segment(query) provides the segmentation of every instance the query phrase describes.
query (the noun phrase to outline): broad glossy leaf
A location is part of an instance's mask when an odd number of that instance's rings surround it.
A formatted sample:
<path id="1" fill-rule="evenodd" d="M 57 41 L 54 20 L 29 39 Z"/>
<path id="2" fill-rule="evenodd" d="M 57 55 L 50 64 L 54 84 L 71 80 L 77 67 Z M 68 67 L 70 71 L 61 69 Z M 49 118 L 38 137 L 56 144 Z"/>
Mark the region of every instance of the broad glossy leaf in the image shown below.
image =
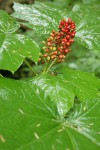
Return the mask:
<path id="1" fill-rule="evenodd" d="M 95 9 L 91 9 L 90 7 L 86 8 L 86 6 L 75 5 L 70 13 L 66 12 L 66 15 L 57 9 L 44 5 L 46 4 L 39 3 L 35 3 L 35 6 L 34 4 L 29 6 L 30 5 L 26 5 L 15 3 L 14 4 L 13 8 L 14 6 L 15 14 L 14 12 L 13 16 L 19 19 L 27 21 L 26 23 L 22 23 L 29 27 L 34 29 L 41 33 L 47 33 L 52 32 L 50 31 L 54 29 L 56 30 L 58 29 L 58 25 L 59 21 L 66 17 L 67 18 L 71 17 L 75 22 L 76 24 L 76 38 L 77 42 L 81 44 L 90 49 L 96 50 L 100 50 L 100 42 L 99 44 L 100 38 L 100 30 L 99 32 L 100 19 L 99 17 L 100 11 Z"/>
<path id="2" fill-rule="evenodd" d="M 100 79 L 96 78 L 94 74 L 90 73 L 82 72 L 73 70 L 63 66 L 64 67 L 58 67 L 57 69 L 59 76 L 60 79 L 65 81 L 66 83 L 67 84 L 72 87 L 73 91 L 74 91 L 76 96 L 82 101 L 86 100 L 87 99 L 93 98 L 100 97 L 100 91 L 99 93 L 100 85 Z"/>
<path id="3" fill-rule="evenodd" d="M 72 107 L 74 103 L 74 99 L 76 95 L 78 97 L 80 101 L 84 101 L 91 98 L 95 98 L 100 97 L 100 92 L 97 90 L 100 89 L 100 80 L 98 79 L 94 76 L 88 73 L 78 72 L 80 71 L 74 71 L 65 67 L 61 67 L 64 68 L 59 70 L 59 72 L 57 68 L 58 74 L 57 76 L 47 75 L 48 74 L 44 75 L 34 78 L 36 79 L 31 80 L 32 84 L 35 84 L 37 89 L 37 86 L 41 91 L 37 90 L 37 94 L 38 94 L 42 91 L 41 90 L 44 91 L 45 97 L 47 97 L 49 95 L 52 101 L 52 102 L 56 104 L 58 108 L 58 113 L 62 116 L 64 116 L 66 112 L 68 112 L 69 109 L 72 108 Z"/>
<path id="4" fill-rule="evenodd" d="M 35 42 L 31 39 L 26 36 L 19 34 L 15 34 L 15 31 L 19 28 L 19 24 L 10 16 L 5 12 L 4 11 L 0 11 L 0 69 L 10 70 L 11 72 L 15 72 L 21 64 L 25 58 L 26 57 L 30 58 L 31 59 L 36 62 L 37 62 L 39 55 L 39 48 Z"/>
<path id="5" fill-rule="evenodd" d="M 51 99 L 52 103 L 55 103 L 57 106 L 59 115 L 62 116 L 64 116 L 66 112 L 68 112 L 70 108 L 72 108 L 73 107 L 75 94 L 72 89 L 71 86 L 67 85 L 66 82 L 67 81 L 62 81 L 62 79 L 60 79 L 60 78 L 56 76 L 52 76 L 47 74 L 48 75 L 44 75 L 34 78 L 36 79 L 29 80 L 31 81 L 34 86 L 35 84 L 35 89 L 37 93 L 37 94 L 41 93 L 41 90 L 45 92 L 44 93 L 45 97 L 48 97 L 48 95 Z M 38 87 L 38 91 L 37 89 Z"/>
<path id="6" fill-rule="evenodd" d="M 98 121 L 100 118 L 100 110 L 99 112 L 100 104 L 100 99 L 95 99 L 86 101 L 76 107 L 76 109 L 72 112 L 68 118 L 60 118 L 57 110 L 57 106 L 53 104 L 49 97 L 47 99 L 42 92 L 37 95 L 36 92 L 31 84 L 27 82 L 10 80 L 8 79 L 0 78 L 0 149 L 3 150 L 31 150 L 55 150 L 53 149 L 60 150 L 82 150 L 86 149 L 91 150 L 99 150 L 100 142 L 100 122 Z"/>
<path id="7" fill-rule="evenodd" d="M 25 24 L 25 22 L 22 24 L 26 25 L 31 28 L 37 31 L 37 32 L 44 33 L 46 34 L 50 32 L 54 29 L 56 29 L 57 31 L 59 20 L 60 20 L 64 17 L 63 13 L 61 11 L 54 8 L 48 6 L 42 3 L 36 2 L 36 3 L 32 5 L 28 5 L 24 4 L 14 3 L 13 9 L 14 7 L 15 13 L 14 12 L 13 16 L 19 19 L 27 21 Z"/>
<path id="8" fill-rule="evenodd" d="M 91 9 L 90 7 L 86 8 L 86 6 L 75 5 L 72 10 L 72 12 L 68 15 L 75 21 L 76 25 L 76 38 L 77 42 L 81 44 L 89 49 L 94 50 L 100 50 L 100 32 L 99 28 L 100 24 L 100 19 L 99 15 L 100 13 L 99 9 Z"/>

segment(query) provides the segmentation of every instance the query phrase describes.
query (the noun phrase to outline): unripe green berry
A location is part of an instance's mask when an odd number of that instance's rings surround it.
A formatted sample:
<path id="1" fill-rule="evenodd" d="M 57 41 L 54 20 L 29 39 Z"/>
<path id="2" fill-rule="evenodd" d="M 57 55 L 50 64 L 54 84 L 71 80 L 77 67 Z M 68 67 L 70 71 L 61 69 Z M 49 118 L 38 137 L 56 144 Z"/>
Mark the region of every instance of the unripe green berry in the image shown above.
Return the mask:
<path id="1" fill-rule="evenodd" d="M 43 44 L 45 44 L 45 41 L 42 41 Z"/>
<path id="2" fill-rule="evenodd" d="M 52 40 L 53 40 L 53 37 L 51 35 L 49 39 Z"/>
<path id="3" fill-rule="evenodd" d="M 56 47 L 52 47 L 54 48 L 51 50 L 55 51 L 56 49 Z"/>
<path id="4" fill-rule="evenodd" d="M 60 46 L 61 49 L 64 49 L 62 48 L 64 47 Z"/>
<path id="5" fill-rule="evenodd" d="M 47 47 L 43 47 L 43 50 L 47 49 L 45 48 Z"/>
<path id="6" fill-rule="evenodd" d="M 50 56 L 48 56 L 47 59 L 47 61 L 50 61 Z"/>
<path id="7" fill-rule="evenodd" d="M 50 47 L 50 50 L 54 49 L 52 48 L 54 47 Z"/>
<path id="8" fill-rule="evenodd" d="M 41 60 L 41 58 L 39 58 L 38 61 L 39 63 Z"/>

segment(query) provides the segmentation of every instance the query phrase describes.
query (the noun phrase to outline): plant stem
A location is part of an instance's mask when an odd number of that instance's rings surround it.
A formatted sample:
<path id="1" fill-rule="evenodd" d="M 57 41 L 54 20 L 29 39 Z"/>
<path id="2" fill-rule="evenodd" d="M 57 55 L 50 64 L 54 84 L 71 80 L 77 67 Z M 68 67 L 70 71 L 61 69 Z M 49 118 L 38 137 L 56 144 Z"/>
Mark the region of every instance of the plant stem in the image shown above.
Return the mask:
<path id="1" fill-rule="evenodd" d="M 38 75 L 33 71 L 33 69 L 30 65 L 27 60 L 24 60 L 26 64 L 30 69 L 33 73 L 34 75 Z"/>
<path id="2" fill-rule="evenodd" d="M 53 65 L 55 63 L 56 59 L 54 59 L 54 60 L 50 65 L 45 72 L 47 74 L 50 69 Z"/>
<path id="3" fill-rule="evenodd" d="M 1 75 L 0 73 L 0 77 L 3 77 L 2 73 Z"/>
<path id="4" fill-rule="evenodd" d="M 42 74 L 45 74 L 46 71 L 48 66 L 48 63 L 46 63 L 44 68 Z"/>

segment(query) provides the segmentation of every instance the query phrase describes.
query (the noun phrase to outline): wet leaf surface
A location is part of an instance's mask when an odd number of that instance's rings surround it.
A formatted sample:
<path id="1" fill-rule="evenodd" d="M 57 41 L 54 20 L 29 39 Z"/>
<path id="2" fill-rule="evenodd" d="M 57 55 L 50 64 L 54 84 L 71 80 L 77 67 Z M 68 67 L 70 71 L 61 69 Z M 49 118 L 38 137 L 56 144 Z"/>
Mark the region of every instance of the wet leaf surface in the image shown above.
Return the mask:
<path id="1" fill-rule="evenodd" d="M 31 59 L 35 62 L 37 62 L 39 55 L 39 48 L 38 46 L 33 40 L 26 36 L 19 34 L 15 34 L 15 31 L 19 28 L 19 24 L 11 17 L 5 12 L 4 11 L 0 11 L 0 69 L 9 70 L 14 73 L 19 67 L 22 63 L 26 56 L 27 57 Z"/>
<path id="2" fill-rule="evenodd" d="M 19 19 L 27 21 L 26 23 L 22 23 L 25 25 L 33 29 L 39 33 L 39 32 L 45 34 L 46 34 L 50 33 L 53 29 L 56 29 L 57 31 L 59 21 L 64 17 L 63 13 L 59 10 L 58 11 L 54 8 L 48 6 L 42 3 L 36 2 L 34 3 L 36 4 L 30 5 L 15 3 L 14 4 L 13 9 L 14 7 L 15 13 L 14 11 L 13 16 Z"/>
<path id="3" fill-rule="evenodd" d="M 75 5 L 73 8 L 71 13 L 69 14 L 71 18 L 75 21 L 77 27 L 76 30 L 76 39 L 79 44 L 81 44 L 89 49 L 94 50 L 100 50 L 100 32 L 99 28 L 100 22 L 100 16 L 99 18 L 100 11 L 97 9 L 91 9 L 91 7 L 87 7 L 87 9 L 84 5 L 83 7 L 79 5 Z"/>
<path id="4" fill-rule="evenodd" d="M 57 105 L 54 105 L 49 97 L 45 97 L 42 90 L 40 94 L 37 94 L 33 87 L 33 85 L 27 82 L 21 81 L 16 81 L 8 79 L 0 78 L 0 149 L 3 150 L 28 150 L 26 149 L 35 150 L 55 150 L 53 149 L 60 150 L 68 150 L 68 149 L 72 150 L 79 149 L 83 150 L 86 149 L 91 150 L 95 150 L 93 149 L 99 150 L 100 142 L 100 122 L 98 121 L 100 118 L 100 110 L 99 112 L 100 104 L 100 99 L 92 99 L 84 102 L 78 105 L 68 118 L 63 118 L 59 117 L 59 114 L 57 110 Z M 83 143 L 84 140 L 84 145 Z"/>
<path id="5" fill-rule="evenodd" d="M 100 80 L 98 79 L 93 75 L 89 73 L 80 72 L 78 71 L 74 71 L 65 67 L 61 67 L 60 69 L 58 68 L 56 69 L 58 73 L 58 75 L 57 76 L 47 75 L 42 75 L 31 80 L 32 84 L 36 86 L 35 88 L 37 89 L 38 86 L 37 94 L 40 94 L 42 89 L 43 92 L 44 90 L 45 97 L 46 97 L 50 96 L 52 103 L 56 104 L 58 109 L 58 112 L 60 116 L 64 116 L 66 112 L 67 112 L 73 107 L 75 95 L 76 96 L 78 97 L 81 102 L 82 100 L 82 102 L 91 98 L 99 98 L 100 96 L 100 92 L 97 90 L 100 89 Z"/>
<path id="6" fill-rule="evenodd" d="M 65 12 L 59 11 L 57 11 L 59 10 L 41 3 L 35 3 L 35 6 L 34 4 L 29 6 L 30 5 L 23 5 L 15 2 L 13 7 L 15 11 L 13 15 L 15 17 L 19 19 L 27 21 L 26 23 L 23 23 L 27 26 L 37 31 L 38 32 L 46 34 L 51 32 L 53 29 L 58 30 L 58 27 L 59 21 L 65 18 L 72 18 L 72 19 L 76 24 L 76 41 L 89 49 L 94 50 L 100 50 L 100 42 L 99 44 L 100 38 L 100 30 L 99 32 L 100 19 L 99 15 L 100 13 L 99 9 L 93 8 L 95 9 L 91 9 L 91 7 L 87 7 L 87 9 L 85 4 L 85 6 L 75 5 L 70 13 L 66 11 L 66 15 Z"/>

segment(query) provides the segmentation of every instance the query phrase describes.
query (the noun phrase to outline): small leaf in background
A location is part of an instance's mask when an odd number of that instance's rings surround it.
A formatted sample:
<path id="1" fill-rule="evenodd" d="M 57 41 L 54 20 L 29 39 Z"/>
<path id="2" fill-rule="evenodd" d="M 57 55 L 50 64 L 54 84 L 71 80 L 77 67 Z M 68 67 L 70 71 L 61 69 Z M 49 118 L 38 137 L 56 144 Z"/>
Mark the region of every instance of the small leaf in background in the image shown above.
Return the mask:
<path id="1" fill-rule="evenodd" d="M 57 31 L 59 21 L 63 19 L 64 16 L 62 12 L 59 9 L 58 11 L 54 8 L 48 6 L 42 3 L 36 2 L 36 3 L 32 5 L 28 5 L 24 4 L 14 3 L 14 6 L 13 7 L 15 11 L 13 14 L 13 16 L 19 19 L 27 21 L 26 23 L 24 22 L 23 24 L 37 31 L 38 32 L 46 34 L 50 33 L 53 29 L 56 29 Z"/>
<path id="2" fill-rule="evenodd" d="M 100 24 L 100 16 L 99 18 L 100 11 L 97 9 L 91 9 L 91 7 L 87 7 L 86 9 L 86 6 L 75 5 L 72 10 L 73 11 L 69 14 L 68 18 L 70 16 L 75 22 L 77 27 L 76 30 L 76 39 L 79 44 L 81 44 L 89 49 L 94 50 L 100 50 L 100 32 L 99 28 Z"/>
<path id="3" fill-rule="evenodd" d="M 86 72 L 91 72 L 95 74 L 96 76 L 100 77 L 100 53 L 97 49 L 97 52 L 96 50 L 94 51 L 88 50 L 83 47 L 84 48 L 79 47 L 80 51 L 80 53 L 77 53 L 77 47 L 75 47 L 76 43 L 75 42 L 73 49 L 72 47 L 73 51 L 71 51 L 70 56 L 69 54 L 67 60 L 66 65 L 72 69 L 78 70 Z M 75 57 L 75 59 L 72 58 Z"/>
<path id="4" fill-rule="evenodd" d="M 10 16 L 5 12 L 4 11 L 0 11 L 0 69 L 9 70 L 14 73 L 19 67 L 22 63 L 26 56 L 27 57 L 31 59 L 35 62 L 37 62 L 39 55 L 39 48 L 38 46 L 33 40 L 26 36 L 19 34 L 15 34 L 15 31 L 19 28 L 19 24 Z"/>
<path id="5" fill-rule="evenodd" d="M 100 110 L 100 99 L 91 99 L 80 104 L 76 106 L 73 111 L 68 118 L 61 118 L 57 111 L 57 106 L 53 104 L 50 98 L 45 96 L 42 91 L 38 95 L 33 88 L 32 84 L 22 81 L 16 81 L 4 78 L 0 78 L 0 149 L 5 150 L 12 150 L 16 149 L 19 150 L 28 150 L 26 149 L 35 150 L 55 150 L 53 149 L 60 150 L 82 150 L 86 149 L 91 150 L 99 150 L 100 146 Z"/>
<path id="6" fill-rule="evenodd" d="M 84 5 L 85 4 L 87 4 L 91 5 L 91 4 L 95 5 L 99 5 L 100 3 L 100 1 L 98 0 L 90 0 L 86 1 L 88 0 L 83 0 Z"/>
<path id="7" fill-rule="evenodd" d="M 77 71 L 74 71 L 65 67 L 61 67 L 63 68 L 59 70 L 57 68 L 58 75 L 56 76 L 48 75 L 44 75 L 34 78 L 36 79 L 29 80 L 33 83 L 32 84 L 36 86 L 36 87 L 33 88 L 38 88 L 37 94 L 41 93 L 41 90 L 44 91 L 45 97 L 51 96 L 50 97 L 53 103 L 55 103 L 56 104 L 58 109 L 58 114 L 59 112 L 60 116 L 64 116 L 66 112 L 67 112 L 73 107 L 75 95 L 76 96 L 78 97 L 81 102 L 82 100 L 82 102 L 91 98 L 96 98 L 100 97 L 100 92 L 97 90 L 100 89 L 100 80 L 98 79 L 94 76 L 88 73 L 81 72 Z M 40 88 L 40 92 L 39 90 Z"/>

